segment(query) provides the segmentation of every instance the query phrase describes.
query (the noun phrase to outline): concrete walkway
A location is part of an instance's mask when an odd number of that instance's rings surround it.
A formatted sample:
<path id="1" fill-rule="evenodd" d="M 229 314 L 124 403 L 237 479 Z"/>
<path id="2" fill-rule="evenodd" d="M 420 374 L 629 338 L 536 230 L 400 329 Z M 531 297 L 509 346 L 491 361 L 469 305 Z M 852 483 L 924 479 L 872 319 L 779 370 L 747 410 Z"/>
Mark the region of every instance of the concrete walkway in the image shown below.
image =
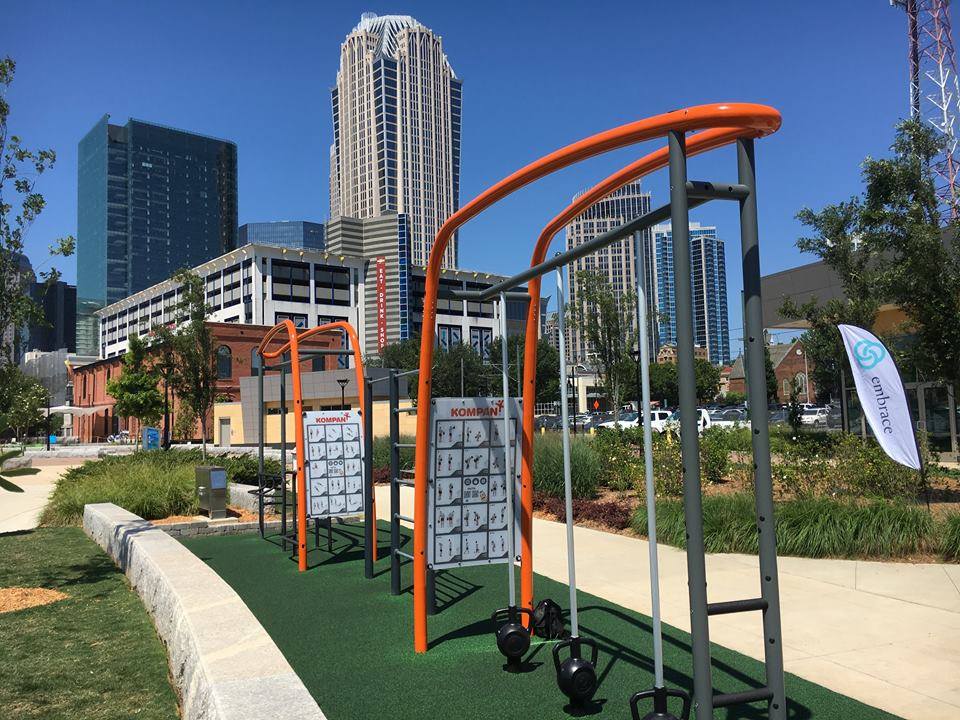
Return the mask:
<path id="1" fill-rule="evenodd" d="M 60 475 L 68 469 L 80 464 L 76 458 L 49 461 L 33 460 L 33 466 L 41 470 L 39 474 L 11 478 L 12 482 L 24 489 L 23 493 L 8 492 L 0 489 L 0 533 L 5 533 L 33 529 L 38 523 L 41 512 Z"/>
<path id="2" fill-rule="evenodd" d="M 910 720 L 957 720 L 960 716 L 960 565 L 893 563 L 785 558 L 779 560 L 785 666 L 786 671 Z M 650 614 L 647 541 L 577 526 L 575 536 L 579 589 L 643 613 Z M 708 596 L 711 602 L 759 596 L 759 571 L 756 557 L 741 555 L 707 555 Z M 670 625 L 690 631 L 685 552 L 665 545 L 659 550 L 663 617 Z M 762 660 L 763 636 L 758 612 L 711 617 L 711 641 Z M 567 582 L 565 530 L 561 523 L 534 519 L 534 565 L 536 572 L 562 582 Z M 389 488 L 377 487 L 378 517 L 389 517 Z M 402 513 L 412 515 L 412 489 L 403 487 Z"/>

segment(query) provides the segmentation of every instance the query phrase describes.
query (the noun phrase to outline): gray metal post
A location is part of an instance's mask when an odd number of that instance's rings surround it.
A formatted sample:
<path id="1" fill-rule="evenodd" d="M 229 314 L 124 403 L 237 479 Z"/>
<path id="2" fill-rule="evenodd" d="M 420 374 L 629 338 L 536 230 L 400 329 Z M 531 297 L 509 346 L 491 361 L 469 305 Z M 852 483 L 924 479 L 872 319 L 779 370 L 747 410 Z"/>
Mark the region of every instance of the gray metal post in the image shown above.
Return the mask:
<path id="1" fill-rule="evenodd" d="M 287 500 L 288 496 L 287 489 L 286 446 L 286 423 L 285 419 L 286 413 L 286 355 L 281 355 L 281 361 L 279 385 L 280 401 L 280 456 L 282 500 L 281 535 L 281 546 L 284 551 L 287 546 Z"/>
<path id="2" fill-rule="evenodd" d="M 659 577 L 656 524 L 656 499 L 653 460 L 649 367 L 648 326 L 645 271 L 642 253 L 636 252 L 636 268 L 638 295 L 638 335 L 641 390 L 639 411 L 643 419 L 643 439 L 648 532 L 648 543 L 652 617 L 655 681 L 654 688 L 664 688 L 662 637 L 659 588 Z"/>
<path id="3" fill-rule="evenodd" d="M 265 510 L 264 501 L 264 402 L 264 377 L 263 360 L 261 356 L 258 368 L 258 490 L 258 507 L 259 529 L 262 538 L 265 534 L 264 514 Z"/>
<path id="4" fill-rule="evenodd" d="M 561 407 L 564 474 L 568 575 L 570 606 L 571 633 L 574 638 L 579 636 L 577 599 L 576 590 L 574 536 L 572 498 L 572 488 L 570 458 L 570 435 L 567 404 L 562 402 Z M 563 283 L 563 267 L 556 269 L 557 289 L 560 380 L 560 387 L 566 387 L 565 312 L 565 299 Z"/>
<path id="5" fill-rule="evenodd" d="M 508 539 L 508 607 L 512 608 L 516 606 L 515 569 L 514 503 L 515 480 L 510 455 L 512 434 L 510 430 L 510 382 L 508 368 L 507 328 L 506 319 L 506 295 L 501 292 L 500 301 L 500 319 L 502 374 L 502 386 L 504 406 L 503 413 L 503 430 L 506 504 Z"/>
<path id="6" fill-rule="evenodd" d="M 373 546 L 374 540 L 374 524 L 376 520 L 374 509 L 373 462 L 373 384 L 369 377 L 364 377 L 364 399 L 362 413 L 364 452 L 364 490 L 365 496 L 364 519 L 365 523 L 364 532 L 364 543 L 365 578 L 370 579 L 374 576 Z"/>
<path id="7" fill-rule="evenodd" d="M 699 415 L 697 405 L 694 348 L 688 204 L 686 181 L 686 160 L 685 137 L 682 132 L 672 131 L 668 134 L 672 240 L 677 322 L 677 359 L 681 442 L 687 551 L 688 584 L 691 618 L 691 640 L 693 655 L 694 689 L 693 697 L 696 720 L 713 720 L 711 665 L 709 639 L 699 455 Z"/>
<path id="8" fill-rule="evenodd" d="M 400 522 L 398 516 L 400 509 L 400 450 L 397 446 L 400 434 L 399 429 L 399 381 L 396 370 L 391 369 L 389 375 L 388 389 L 389 397 L 389 431 L 390 453 L 390 507 L 391 529 L 391 595 L 400 595 L 400 557 L 397 553 L 400 543 Z"/>
<path id="9" fill-rule="evenodd" d="M 741 138 L 737 142 L 737 153 L 739 182 L 750 189 L 749 195 L 740 201 L 740 215 L 743 279 L 745 300 L 744 332 L 747 337 L 750 380 L 748 386 L 750 397 L 755 496 L 759 542 L 759 558 L 762 598 L 768 602 L 763 614 L 766 685 L 773 694 L 769 707 L 770 720 L 786 720 L 786 706 L 783 667 L 775 526 L 770 457 L 769 426 L 767 413 L 758 229 L 754 144 L 752 139 Z"/>

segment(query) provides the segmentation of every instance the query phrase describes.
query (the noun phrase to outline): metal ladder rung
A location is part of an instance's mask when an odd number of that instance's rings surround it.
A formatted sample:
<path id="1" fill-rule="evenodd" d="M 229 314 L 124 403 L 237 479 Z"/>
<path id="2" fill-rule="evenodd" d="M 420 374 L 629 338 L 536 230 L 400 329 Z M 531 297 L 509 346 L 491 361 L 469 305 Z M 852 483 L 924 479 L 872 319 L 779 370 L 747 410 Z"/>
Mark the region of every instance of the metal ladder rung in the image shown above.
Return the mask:
<path id="1" fill-rule="evenodd" d="M 768 608 L 768 602 L 762 598 L 754 598 L 749 599 L 709 603 L 707 605 L 707 614 L 711 616 L 760 610 L 766 611 Z"/>
<path id="2" fill-rule="evenodd" d="M 732 705 L 747 704 L 762 701 L 770 701 L 773 697 L 773 692 L 767 687 L 725 694 L 718 694 L 713 696 L 713 704 L 714 708 L 728 707 Z"/>
<path id="3" fill-rule="evenodd" d="M 701 199 L 741 200 L 749 196 L 750 192 L 748 186 L 738 183 L 718 183 L 707 181 L 687 181 L 686 186 L 688 198 Z"/>
<path id="4" fill-rule="evenodd" d="M 399 448 L 416 448 L 416 444 L 414 443 L 394 443 L 394 447 Z"/>
<path id="5" fill-rule="evenodd" d="M 402 551 L 398 549 L 394 548 L 393 552 L 397 555 L 406 558 L 410 560 L 414 559 L 412 554 L 409 554 Z"/>
<path id="6" fill-rule="evenodd" d="M 408 486 L 412 487 L 415 486 L 415 481 L 403 478 L 393 478 L 393 482 L 399 485 L 404 486 Z"/>
<path id="7" fill-rule="evenodd" d="M 417 407 L 411 407 L 409 408 L 395 408 L 394 411 L 397 414 L 403 413 L 412 414 L 416 415 L 417 411 Z"/>
<path id="8" fill-rule="evenodd" d="M 414 522 L 414 518 L 406 516 L 399 513 L 394 513 L 394 519 L 396 519 L 407 522 L 412 523 Z"/>

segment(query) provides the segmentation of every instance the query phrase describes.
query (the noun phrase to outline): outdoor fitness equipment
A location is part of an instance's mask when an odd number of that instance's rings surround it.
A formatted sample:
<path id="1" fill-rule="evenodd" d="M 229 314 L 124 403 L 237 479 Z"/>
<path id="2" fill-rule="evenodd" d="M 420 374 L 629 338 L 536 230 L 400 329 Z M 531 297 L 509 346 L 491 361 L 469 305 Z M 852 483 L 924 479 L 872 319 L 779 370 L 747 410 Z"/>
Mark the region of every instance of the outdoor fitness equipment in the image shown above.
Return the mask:
<path id="1" fill-rule="evenodd" d="M 366 461 L 364 465 L 365 573 L 367 578 L 373 578 L 373 564 L 377 558 L 376 543 L 375 506 L 372 477 L 372 392 L 370 382 L 365 377 L 359 341 L 353 326 L 344 321 L 327 323 L 299 333 L 291 320 L 283 320 L 267 332 L 256 350 L 261 359 L 258 370 L 258 459 L 260 532 L 263 537 L 265 506 L 281 505 L 281 545 L 285 550 L 287 542 L 293 542 L 299 571 L 307 570 L 306 461 L 304 435 L 304 419 L 300 363 L 315 356 L 353 354 L 364 429 L 363 438 Z M 264 379 L 267 370 L 279 370 L 280 403 L 281 473 L 280 478 L 267 478 L 264 469 Z M 289 367 L 292 379 L 295 443 L 295 468 L 291 471 L 286 468 L 286 374 Z M 342 331 L 349 339 L 352 349 L 301 349 L 300 344 L 319 333 Z M 295 509 L 293 534 L 287 534 L 287 477 L 294 475 L 293 502 Z M 286 332 L 287 341 L 278 348 L 269 349 L 281 332 Z M 332 546 L 331 521 L 328 517 L 328 548 Z M 278 485 L 281 493 L 279 501 L 274 497 Z M 319 545 L 319 525 L 314 532 Z M 269 367 L 265 361 L 280 359 Z M 272 491 L 273 497 L 269 501 L 266 496 Z"/>
<path id="2" fill-rule="evenodd" d="M 643 442 L 645 473 L 645 491 L 647 511 L 647 530 L 649 555 L 652 616 L 652 627 L 655 680 L 653 689 L 635 693 L 629 701 L 633 720 L 641 720 L 639 704 L 642 700 L 653 699 L 654 710 L 644 716 L 642 720 L 679 720 L 668 711 L 668 698 L 674 697 L 682 700 L 681 720 L 688 720 L 690 708 L 690 696 L 686 691 L 666 688 L 664 682 L 661 617 L 660 612 L 659 577 L 656 524 L 656 495 L 654 482 L 649 369 L 648 321 L 647 312 L 645 265 L 642 254 L 638 252 L 635 259 L 635 271 L 637 279 L 637 302 L 638 342 L 641 372 L 641 387 L 640 400 L 643 423 Z"/>
<path id="3" fill-rule="evenodd" d="M 596 666 L 598 658 L 598 648 L 594 640 L 579 637 L 578 608 L 576 590 L 576 577 L 570 453 L 570 433 L 568 419 L 569 410 L 565 391 L 567 384 L 565 338 L 565 311 L 563 266 L 556 269 L 557 289 L 558 346 L 559 344 L 563 463 L 565 506 L 571 633 L 569 638 L 554 645 L 553 656 L 559 689 L 574 703 L 581 703 L 591 700 L 597 688 Z M 584 645 L 591 649 L 590 660 L 583 657 Z M 561 651 L 569 648 L 569 657 L 561 662 Z"/>
<path id="4" fill-rule="evenodd" d="M 697 720 L 712 718 L 713 708 L 766 700 L 770 720 L 786 719 L 768 429 L 764 394 L 762 327 L 754 149 L 754 140 L 779 130 L 781 115 L 771 107 L 748 103 L 726 103 L 690 107 L 623 125 L 584 139 L 549 154 L 506 177 L 462 207 L 444 223 L 434 240 L 427 269 L 418 395 L 423 406 L 431 394 L 431 372 L 435 340 L 435 322 L 441 263 L 448 243 L 459 228 L 488 207 L 530 182 L 589 157 L 650 139 L 668 136 L 668 145 L 632 163 L 584 193 L 545 227 L 538 238 L 530 269 L 473 296 L 485 300 L 525 282 L 532 302 L 528 305 L 523 387 L 523 449 L 521 483 L 521 607 L 532 607 L 532 449 L 537 331 L 539 324 L 540 274 L 666 219 L 672 220 L 677 300 L 680 397 L 685 514 L 688 536 L 687 555 L 694 665 L 694 711 Z M 740 207 L 748 386 L 755 468 L 755 492 L 760 555 L 761 598 L 707 604 L 697 435 L 689 254 L 689 208 L 717 199 L 737 201 Z M 550 261 L 543 261 L 554 235 L 574 217 L 615 189 L 670 164 L 671 202 Z M 714 696 L 711 683 L 708 616 L 757 609 L 763 612 L 766 685 L 759 689 Z M 740 176 L 736 184 L 686 181 L 686 157 L 735 142 Z M 418 653 L 427 651 L 426 586 L 426 529 L 419 521 L 415 528 L 414 557 L 414 647 Z M 424 444 L 416 450 L 416 517 L 426 518 L 429 449 Z M 429 411 L 418 416 L 418 433 L 429 431 Z"/>
<path id="5" fill-rule="evenodd" d="M 507 294 L 501 291 L 500 298 L 500 323 L 503 401 L 503 422 L 504 456 L 506 486 L 506 522 L 508 542 L 508 560 L 506 564 L 508 576 L 508 606 L 494 612 L 490 618 L 496 623 L 506 620 L 496 631 L 498 649 L 507 659 L 509 667 L 516 669 L 530 646 L 530 629 L 520 621 L 523 615 L 529 622 L 532 618 L 532 611 L 528 608 L 518 608 L 516 604 L 515 560 L 516 556 L 514 524 L 514 499 L 515 477 L 510 450 L 510 439 L 516 435 L 511 430 L 508 352 L 506 314 Z M 519 456 L 519 447 L 515 452 Z"/>

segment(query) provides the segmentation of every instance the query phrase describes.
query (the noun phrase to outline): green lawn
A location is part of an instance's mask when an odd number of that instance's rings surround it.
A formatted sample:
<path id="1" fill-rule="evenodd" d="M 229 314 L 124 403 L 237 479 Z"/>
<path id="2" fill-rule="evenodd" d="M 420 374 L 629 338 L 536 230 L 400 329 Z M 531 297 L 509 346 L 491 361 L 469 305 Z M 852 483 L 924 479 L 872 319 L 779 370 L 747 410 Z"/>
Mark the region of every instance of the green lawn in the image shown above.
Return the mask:
<path id="1" fill-rule="evenodd" d="M 340 525 L 333 558 L 322 551 L 311 551 L 312 570 L 302 574 L 280 549 L 255 535 L 193 538 L 183 542 L 231 584 L 269 632 L 330 720 L 365 718 L 429 720 L 459 718 L 482 720 L 564 718 L 570 714 L 556 685 L 549 643 L 535 647 L 527 672 L 512 674 L 504 671 L 488 617 L 493 610 L 505 605 L 506 582 L 504 566 L 479 567 L 445 573 L 438 580 L 438 598 L 443 611 L 430 619 L 431 651 L 419 657 L 412 650 L 412 594 L 390 597 L 389 561 L 380 560 L 374 580 L 364 580 L 359 529 Z M 629 719 L 628 699 L 633 692 L 653 685 L 649 618 L 582 592 L 580 599 L 581 634 L 596 639 L 602 648 L 598 671 L 601 683 L 593 705 L 577 712 L 612 719 Z M 881 720 L 895 717 L 790 675 L 787 684 L 791 720 Z M 728 692 L 758 685 L 763 676 L 761 663 L 729 650 L 715 646 L 713 674 L 716 692 Z M 691 689 L 689 635 L 668 626 L 664 642 L 668 685 Z M 562 584 L 536 576 L 537 597 L 552 597 L 565 607 L 568 589 Z M 767 716 L 760 705 L 716 712 L 718 720 L 758 720 Z M 379 535 L 384 558 L 388 533 L 385 527 Z M 404 573 L 404 588 L 409 590 L 409 569 Z"/>
<path id="2" fill-rule="evenodd" d="M 110 559 L 79 528 L 45 528 L 30 532 L 0 535 L 0 587 L 44 587 L 64 592 L 70 597 L 49 605 L 0 614 L 0 717 L 17 719 L 114 720 L 121 718 L 173 720 L 179 717 L 176 696 L 168 680 L 166 653 L 142 604 Z"/>

